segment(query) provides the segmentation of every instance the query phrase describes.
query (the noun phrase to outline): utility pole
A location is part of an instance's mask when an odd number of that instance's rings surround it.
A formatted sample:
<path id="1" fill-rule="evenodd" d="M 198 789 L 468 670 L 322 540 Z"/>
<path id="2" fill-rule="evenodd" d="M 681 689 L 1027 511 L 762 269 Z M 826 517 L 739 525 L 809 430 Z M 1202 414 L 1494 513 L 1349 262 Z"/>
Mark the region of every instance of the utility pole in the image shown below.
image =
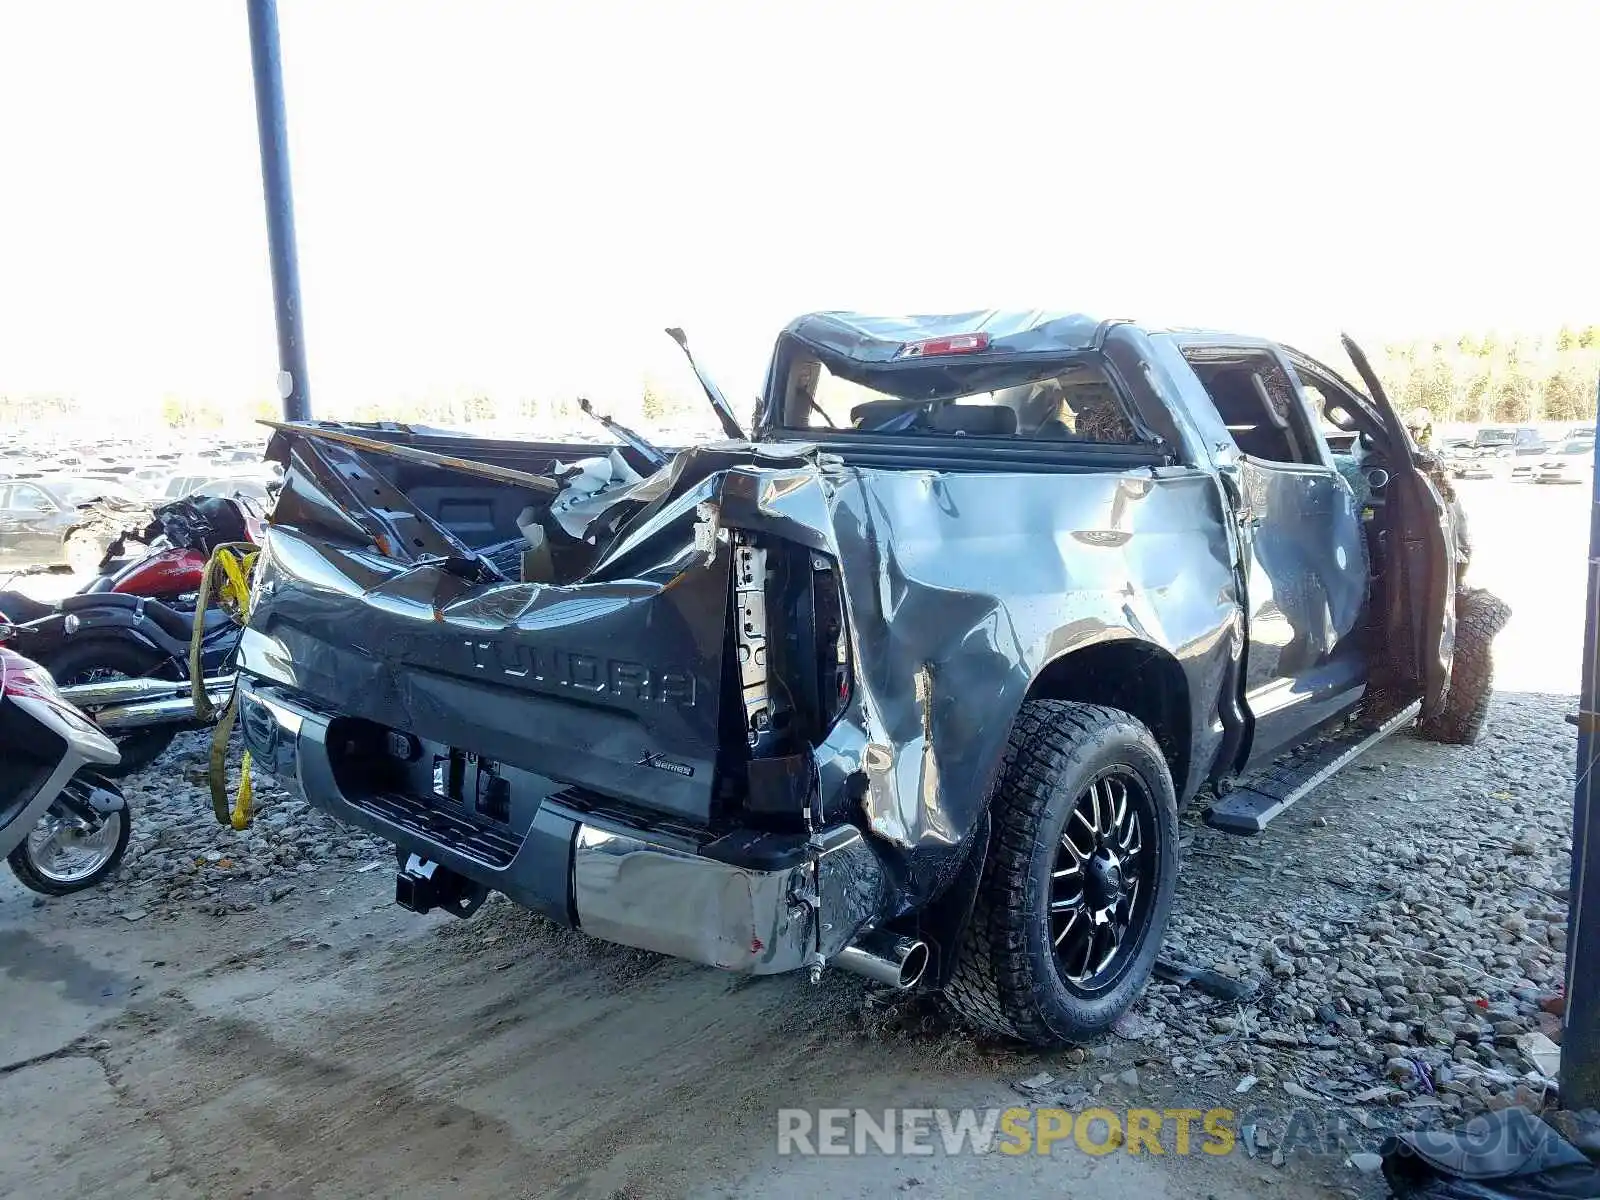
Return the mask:
<path id="1" fill-rule="evenodd" d="M 1600 788 L 1596 788 L 1595 771 L 1600 752 L 1600 618 L 1600 445 L 1597 441 L 1593 477 L 1581 691 L 1577 717 L 1578 735 L 1566 971 L 1566 1005 L 1562 1043 L 1560 1091 L 1563 1107 L 1572 1110 L 1600 1108 Z"/>
<path id="2" fill-rule="evenodd" d="M 246 0 L 250 36 L 255 98 L 279 359 L 278 387 L 285 421 L 310 419 L 310 396 L 306 363 L 282 75 L 276 0 Z"/>

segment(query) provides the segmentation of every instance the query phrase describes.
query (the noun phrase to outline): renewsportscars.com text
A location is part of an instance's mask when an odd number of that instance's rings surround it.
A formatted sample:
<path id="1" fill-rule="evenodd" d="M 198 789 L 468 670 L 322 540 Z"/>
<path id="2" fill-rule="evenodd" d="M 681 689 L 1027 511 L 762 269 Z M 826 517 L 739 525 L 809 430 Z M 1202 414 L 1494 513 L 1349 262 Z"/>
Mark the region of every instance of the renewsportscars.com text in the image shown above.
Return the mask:
<path id="1" fill-rule="evenodd" d="M 1075 1112 L 1060 1108 L 975 1109 L 907 1108 L 876 1110 L 836 1108 L 778 1110 L 777 1152 L 788 1155 L 933 1154 L 1052 1154 L 1059 1147 L 1099 1156 L 1121 1150 L 1131 1154 L 1225 1155 L 1234 1151 L 1239 1126 L 1233 1109 L 1088 1108 Z"/>

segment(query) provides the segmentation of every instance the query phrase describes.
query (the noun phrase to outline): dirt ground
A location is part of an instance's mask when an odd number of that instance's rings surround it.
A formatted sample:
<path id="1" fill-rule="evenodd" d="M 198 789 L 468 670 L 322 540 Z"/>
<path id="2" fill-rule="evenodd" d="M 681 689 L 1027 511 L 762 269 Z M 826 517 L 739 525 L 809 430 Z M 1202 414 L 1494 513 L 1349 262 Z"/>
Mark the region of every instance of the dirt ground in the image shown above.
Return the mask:
<path id="1" fill-rule="evenodd" d="M 130 921 L 105 894 L 38 904 L 6 875 L 0 884 L 0 1195 L 33 1197 L 664 1196 L 960 1195 L 983 1191 L 1114 1196 L 1378 1196 L 1382 1186 L 1335 1155 L 1290 1157 L 1283 1167 L 1251 1156 L 1088 1156 L 1064 1147 L 1051 1156 L 781 1158 L 775 1150 L 778 1108 L 1000 1106 L 1026 1102 L 1016 1083 L 1042 1071 L 1080 1080 L 1100 1104 L 1204 1107 L 1232 1091 L 1233 1077 L 1187 1075 L 1137 1039 L 1111 1038 L 1077 1056 L 1038 1056 L 965 1036 L 921 1003 L 884 1010 L 858 981 L 833 972 L 816 988 L 790 976 L 752 981 L 591 941 L 495 901 L 470 921 L 414 916 L 392 907 L 390 872 L 331 859 L 299 874 L 293 895 L 243 912 L 192 904 Z M 1500 672 L 1517 744 L 1496 746 L 1493 757 L 1521 754 L 1546 772 L 1525 800 L 1558 812 L 1573 745 L 1558 715 L 1575 689 L 1583 597 L 1587 497 L 1574 490 L 1488 483 L 1465 486 L 1478 548 L 1476 580 L 1508 598 L 1517 612 L 1500 645 Z M 1372 790 L 1331 785 L 1245 850 L 1257 864 L 1287 852 L 1316 863 L 1315 821 L 1426 841 L 1432 796 L 1456 800 L 1490 759 L 1405 738 L 1385 748 L 1385 788 L 1408 799 L 1391 812 L 1360 813 Z M 1221 852 L 1185 864 L 1187 916 L 1238 923 L 1272 894 L 1293 910 L 1294 871 L 1262 870 L 1259 890 L 1238 882 L 1239 866 Z"/>

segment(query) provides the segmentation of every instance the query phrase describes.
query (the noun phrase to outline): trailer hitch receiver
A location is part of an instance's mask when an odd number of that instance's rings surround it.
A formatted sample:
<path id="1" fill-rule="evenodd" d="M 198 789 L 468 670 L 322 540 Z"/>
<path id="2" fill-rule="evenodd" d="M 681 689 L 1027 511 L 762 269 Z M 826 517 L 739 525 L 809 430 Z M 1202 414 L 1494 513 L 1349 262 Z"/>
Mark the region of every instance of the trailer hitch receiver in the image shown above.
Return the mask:
<path id="1" fill-rule="evenodd" d="M 410 854 L 396 877 L 395 902 L 402 907 L 420 914 L 440 908 L 459 918 L 469 917 L 482 905 L 488 894 L 488 888 L 464 877 L 435 862 Z"/>

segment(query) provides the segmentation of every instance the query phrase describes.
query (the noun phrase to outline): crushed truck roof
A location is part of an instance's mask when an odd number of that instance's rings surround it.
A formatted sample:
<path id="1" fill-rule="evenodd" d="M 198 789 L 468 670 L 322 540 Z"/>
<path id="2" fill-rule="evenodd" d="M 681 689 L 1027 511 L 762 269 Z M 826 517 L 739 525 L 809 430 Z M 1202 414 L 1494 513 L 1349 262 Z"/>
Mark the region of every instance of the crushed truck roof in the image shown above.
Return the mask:
<path id="1" fill-rule="evenodd" d="M 1096 348 L 1109 323 L 1086 315 L 1041 310 L 1023 311 L 979 310 L 953 314 L 886 317 L 844 312 L 822 312 L 803 315 L 786 326 L 785 333 L 821 351 L 863 362 L 887 362 L 895 359 L 906 344 L 944 337 L 983 333 L 988 336 L 987 354 L 1061 354 Z"/>

